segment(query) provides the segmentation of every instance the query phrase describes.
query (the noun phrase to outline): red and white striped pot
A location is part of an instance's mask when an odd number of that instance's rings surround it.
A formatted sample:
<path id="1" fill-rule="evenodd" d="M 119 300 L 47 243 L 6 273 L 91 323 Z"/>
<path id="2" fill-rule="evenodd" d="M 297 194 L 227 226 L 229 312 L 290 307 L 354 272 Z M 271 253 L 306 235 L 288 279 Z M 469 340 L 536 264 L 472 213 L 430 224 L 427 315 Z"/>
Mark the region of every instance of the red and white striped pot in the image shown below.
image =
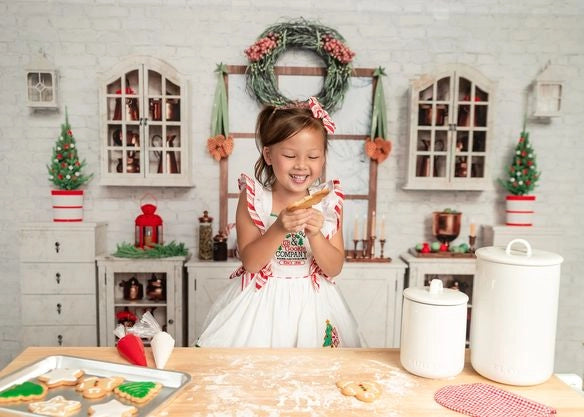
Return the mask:
<path id="1" fill-rule="evenodd" d="M 506 226 L 532 226 L 533 224 L 534 205 L 535 205 L 536 196 L 530 195 L 508 195 L 506 198 Z"/>
<path id="2" fill-rule="evenodd" d="M 83 190 L 51 190 L 53 213 L 53 222 L 79 222 L 83 221 Z"/>

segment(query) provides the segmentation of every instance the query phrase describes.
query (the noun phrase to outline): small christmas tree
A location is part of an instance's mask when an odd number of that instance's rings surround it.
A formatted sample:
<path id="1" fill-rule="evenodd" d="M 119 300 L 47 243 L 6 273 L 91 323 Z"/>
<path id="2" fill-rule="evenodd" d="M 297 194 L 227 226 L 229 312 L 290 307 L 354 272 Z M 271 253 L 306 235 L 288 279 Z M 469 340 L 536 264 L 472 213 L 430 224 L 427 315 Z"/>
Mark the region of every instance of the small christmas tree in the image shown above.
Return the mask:
<path id="1" fill-rule="evenodd" d="M 49 180 L 54 184 L 57 189 L 64 190 L 73 190 L 77 189 L 92 178 L 93 174 L 87 176 L 83 175 L 81 171 L 86 164 L 85 160 L 79 161 L 75 140 L 68 119 L 67 109 L 65 123 L 61 125 L 61 132 L 53 149 L 51 164 L 47 166 L 49 174 Z"/>
<path id="2" fill-rule="evenodd" d="M 536 156 L 529 139 L 529 134 L 524 123 L 523 129 L 516 146 L 512 161 L 507 171 L 509 177 L 504 180 L 499 179 L 499 183 L 510 193 L 514 195 L 528 195 L 534 188 L 540 177 L 541 173 L 537 171 Z"/>

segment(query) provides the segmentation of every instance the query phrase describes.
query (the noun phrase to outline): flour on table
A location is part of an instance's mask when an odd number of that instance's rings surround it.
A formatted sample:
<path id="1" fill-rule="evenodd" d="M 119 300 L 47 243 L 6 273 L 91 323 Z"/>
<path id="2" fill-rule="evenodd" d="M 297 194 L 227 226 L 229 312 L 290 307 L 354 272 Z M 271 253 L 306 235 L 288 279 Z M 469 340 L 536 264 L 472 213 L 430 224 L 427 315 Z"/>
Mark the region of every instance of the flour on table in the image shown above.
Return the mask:
<path id="1" fill-rule="evenodd" d="M 280 356 L 270 355 L 246 355 L 236 358 L 228 364 L 230 371 L 226 373 L 209 369 L 207 374 L 199 376 L 196 384 L 188 392 L 188 399 L 193 401 L 195 409 L 199 398 L 205 398 L 206 410 L 194 411 L 193 417 L 203 416 L 220 417 L 278 417 L 280 413 L 313 416 L 331 415 L 331 411 L 338 409 L 360 417 L 364 415 L 399 416 L 397 408 L 402 397 L 411 391 L 416 384 L 415 380 L 401 369 L 378 360 L 367 359 L 355 361 L 322 357 L 317 358 L 304 356 L 300 349 L 297 354 L 284 359 Z M 383 390 L 381 397 L 373 403 L 364 403 L 353 398 L 343 396 L 335 385 L 336 381 L 353 377 L 358 374 L 360 379 L 376 382 Z M 249 392 L 261 393 L 262 403 L 258 404 L 249 401 Z M 274 363 L 278 363 L 277 367 L 269 367 Z"/>

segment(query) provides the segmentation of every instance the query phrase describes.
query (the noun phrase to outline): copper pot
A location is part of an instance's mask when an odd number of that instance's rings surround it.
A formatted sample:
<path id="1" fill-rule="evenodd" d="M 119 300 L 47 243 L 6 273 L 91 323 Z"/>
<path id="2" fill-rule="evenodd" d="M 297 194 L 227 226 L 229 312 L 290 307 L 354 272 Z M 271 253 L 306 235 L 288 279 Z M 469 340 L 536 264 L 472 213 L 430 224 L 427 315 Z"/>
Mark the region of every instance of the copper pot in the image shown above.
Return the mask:
<path id="1" fill-rule="evenodd" d="M 164 300 L 166 297 L 166 284 L 165 280 L 156 276 L 156 274 L 152 274 L 151 278 L 148 280 L 146 292 L 147 297 L 149 300 L 158 301 Z"/>
<path id="2" fill-rule="evenodd" d="M 461 221 L 462 213 L 456 212 L 443 211 L 441 212 L 433 212 L 432 216 L 432 233 L 441 243 L 447 243 L 452 241 L 457 238 L 460 232 Z"/>
<path id="3" fill-rule="evenodd" d="M 138 281 L 136 277 L 132 277 L 127 281 L 121 281 L 119 286 L 123 288 L 123 298 L 130 301 L 139 300 L 143 298 L 143 285 Z"/>

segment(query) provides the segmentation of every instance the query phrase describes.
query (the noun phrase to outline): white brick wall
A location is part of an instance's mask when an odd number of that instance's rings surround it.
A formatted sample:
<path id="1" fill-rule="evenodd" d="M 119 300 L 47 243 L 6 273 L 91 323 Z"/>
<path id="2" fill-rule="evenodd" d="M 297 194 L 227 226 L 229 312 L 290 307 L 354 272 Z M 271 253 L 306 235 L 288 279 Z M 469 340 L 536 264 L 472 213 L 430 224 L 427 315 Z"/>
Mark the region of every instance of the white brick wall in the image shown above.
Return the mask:
<path id="1" fill-rule="evenodd" d="M 111 67 L 128 54 L 147 54 L 167 61 L 191 79 L 191 110 L 195 188 L 185 190 L 155 189 L 167 237 L 195 246 L 193 231 L 203 209 L 218 213 L 218 166 L 205 152 L 215 81 L 215 63 L 245 64 L 243 51 L 265 27 L 284 17 L 302 16 L 320 21 L 339 30 L 357 53 L 356 67 L 385 67 L 388 74 L 385 84 L 390 135 L 394 142 L 394 153 L 379 169 L 378 217 L 385 214 L 389 239 L 387 251 L 392 257 L 429 236 L 428 217 L 432 210 L 453 206 L 482 224 L 502 223 L 504 193 L 494 182 L 493 189 L 482 193 L 406 192 L 400 188 L 405 183 L 407 140 L 407 93 L 409 80 L 431 70 L 434 64 L 457 62 L 470 64 L 498 83 L 494 133 L 493 178 L 501 174 L 520 131 L 526 88 L 549 59 L 565 72 L 564 114 L 550 124 L 531 124 L 530 132 L 543 176 L 538 191 L 537 224 L 559 227 L 564 230 L 564 254 L 558 333 L 557 371 L 584 374 L 584 324 L 582 238 L 584 234 L 584 205 L 581 125 L 584 121 L 584 30 L 581 23 L 584 11 L 581 0 L 527 0 L 508 2 L 499 0 L 435 1 L 364 1 L 303 0 L 291 2 L 255 1 L 117 0 L 77 1 L 73 0 L 0 2 L 0 229 L 3 237 L 0 241 L 0 304 L 5 306 L 0 315 L 0 367 L 20 352 L 20 306 L 13 303 L 20 298 L 17 230 L 19 222 L 51 220 L 49 190 L 45 168 L 64 113 L 30 113 L 24 95 L 24 68 L 41 47 L 60 70 L 61 103 L 67 104 L 81 155 L 88 160 L 89 170 L 98 173 L 98 73 Z M 108 222 L 108 250 L 114 250 L 116 242 L 131 240 L 142 189 L 101 187 L 95 179 L 87 188 L 86 219 Z"/>

